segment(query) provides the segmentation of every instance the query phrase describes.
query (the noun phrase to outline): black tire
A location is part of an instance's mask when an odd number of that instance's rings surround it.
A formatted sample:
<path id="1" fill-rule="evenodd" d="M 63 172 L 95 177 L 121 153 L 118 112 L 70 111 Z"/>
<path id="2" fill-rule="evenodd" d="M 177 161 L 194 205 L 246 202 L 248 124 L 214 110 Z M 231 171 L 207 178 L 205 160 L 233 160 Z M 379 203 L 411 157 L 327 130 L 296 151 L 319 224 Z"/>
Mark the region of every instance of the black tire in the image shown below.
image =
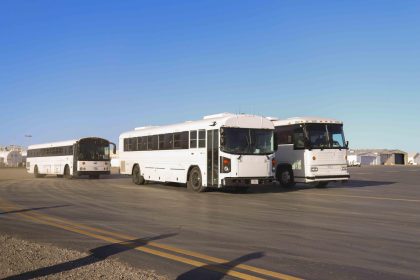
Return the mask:
<path id="1" fill-rule="evenodd" d="M 39 166 L 35 165 L 34 170 L 34 177 L 36 178 L 40 178 L 44 177 L 43 175 L 39 173 L 38 167 Z"/>
<path id="2" fill-rule="evenodd" d="M 288 188 L 295 186 L 294 177 L 292 169 L 290 167 L 282 166 L 284 167 L 279 167 L 276 172 L 276 178 L 277 180 L 280 184 L 280 186 Z"/>
<path id="3" fill-rule="evenodd" d="M 100 175 L 98 174 L 92 174 L 94 175 L 89 175 L 89 179 L 99 179 L 100 177 Z"/>
<path id="4" fill-rule="evenodd" d="M 187 189 L 194 192 L 204 192 L 206 188 L 202 186 L 202 177 L 200 169 L 197 167 L 193 167 L 189 173 L 187 184 Z"/>
<path id="5" fill-rule="evenodd" d="M 316 188 L 326 188 L 329 182 L 325 181 L 320 181 L 322 182 L 317 182 L 315 185 Z"/>
<path id="6" fill-rule="evenodd" d="M 133 183 L 138 184 L 136 185 L 141 185 L 145 184 L 145 180 L 143 176 L 141 176 L 140 167 L 137 165 L 135 165 L 133 169 L 132 175 L 132 179 Z"/>
<path id="7" fill-rule="evenodd" d="M 73 178 L 72 177 L 70 173 L 70 169 L 68 165 L 66 165 L 64 169 L 64 178 L 69 179 Z"/>

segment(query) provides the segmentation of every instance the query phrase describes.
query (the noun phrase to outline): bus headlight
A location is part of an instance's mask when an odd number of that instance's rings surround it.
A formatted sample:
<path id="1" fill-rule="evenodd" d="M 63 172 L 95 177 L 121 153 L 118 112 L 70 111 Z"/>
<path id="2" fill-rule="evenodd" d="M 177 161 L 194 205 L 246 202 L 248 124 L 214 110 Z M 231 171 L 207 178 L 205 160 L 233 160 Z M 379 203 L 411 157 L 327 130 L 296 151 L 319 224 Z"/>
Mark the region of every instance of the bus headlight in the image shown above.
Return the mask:
<path id="1" fill-rule="evenodd" d="M 347 171 L 348 170 L 346 166 L 344 166 L 340 169 L 342 169 L 342 171 Z"/>
<path id="2" fill-rule="evenodd" d="M 221 169 L 221 173 L 229 173 L 231 170 L 231 159 L 223 157 L 221 157 L 222 168 Z"/>
<path id="3" fill-rule="evenodd" d="M 311 172 L 318 172 L 318 168 L 316 167 L 311 167 Z"/>

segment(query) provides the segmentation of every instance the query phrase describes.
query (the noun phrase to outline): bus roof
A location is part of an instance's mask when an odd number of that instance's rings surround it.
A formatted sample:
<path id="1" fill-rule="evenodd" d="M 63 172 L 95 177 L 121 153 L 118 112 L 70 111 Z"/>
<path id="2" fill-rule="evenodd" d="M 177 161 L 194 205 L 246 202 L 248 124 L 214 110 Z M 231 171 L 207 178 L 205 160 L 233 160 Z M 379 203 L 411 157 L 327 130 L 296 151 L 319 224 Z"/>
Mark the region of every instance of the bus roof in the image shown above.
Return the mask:
<path id="1" fill-rule="evenodd" d="M 274 127 L 270 120 L 261 116 L 241 114 L 222 113 L 220 114 L 211 115 L 203 117 L 203 119 L 195 121 L 188 121 L 181 123 L 164 126 L 138 127 L 134 130 L 122 133 L 120 137 L 162 134 L 172 132 L 179 132 L 200 129 L 217 129 L 223 126 L 228 127 L 241 127 L 245 128 L 268 129 L 274 129 Z"/>
<path id="2" fill-rule="evenodd" d="M 341 124 L 344 122 L 335 119 L 318 117 L 294 117 L 292 118 L 285 119 L 267 118 L 269 119 L 273 122 L 274 126 L 283 126 L 295 124 L 308 123 L 319 123 L 323 124 L 328 123 L 337 124 Z"/>
<path id="3" fill-rule="evenodd" d="M 98 137 L 83 137 L 79 139 L 62 141 L 46 143 L 38 144 L 36 144 L 28 146 L 28 150 L 32 149 L 47 148 L 53 147 L 68 146 L 73 145 L 77 142 L 83 139 L 91 138 L 102 139 L 108 141 L 108 140 Z"/>

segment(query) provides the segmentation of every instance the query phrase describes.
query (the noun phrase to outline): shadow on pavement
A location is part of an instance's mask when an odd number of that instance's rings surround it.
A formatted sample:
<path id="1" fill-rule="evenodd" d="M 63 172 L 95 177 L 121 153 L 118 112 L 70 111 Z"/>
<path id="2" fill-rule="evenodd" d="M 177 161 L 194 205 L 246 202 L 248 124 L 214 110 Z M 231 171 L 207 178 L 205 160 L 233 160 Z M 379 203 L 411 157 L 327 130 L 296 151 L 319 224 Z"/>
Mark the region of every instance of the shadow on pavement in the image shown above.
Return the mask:
<path id="1" fill-rule="evenodd" d="M 250 260 L 255 259 L 261 258 L 265 255 L 264 252 L 255 252 L 240 257 L 231 261 L 224 263 L 211 265 L 207 265 L 195 268 L 180 275 L 175 279 L 182 280 L 193 280 L 197 279 L 204 280 L 204 279 L 213 280 L 223 279 L 228 273 L 231 270 L 240 264 L 244 263 Z"/>
<path id="2" fill-rule="evenodd" d="M 58 208 L 72 206 L 71 204 L 67 204 L 65 205 L 60 205 L 44 207 L 40 207 L 32 208 L 22 209 L 14 210 L 6 212 L 0 212 L 0 215 L 11 214 L 15 213 L 19 213 L 33 211 L 41 210 L 45 209 Z"/>
<path id="3" fill-rule="evenodd" d="M 381 186 L 385 186 L 394 184 L 397 182 L 389 181 L 381 181 L 361 180 L 354 180 L 350 179 L 347 183 L 341 184 L 332 184 L 327 187 L 330 188 L 358 188 L 362 187 Z"/>
<path id="4" fill-rule="evenodd" d="M 302 191 L 310 189 L 314 189 L 318 190 L 340 188 L 359 188 L 377 186 L 381 186 L 385 187 L 397 183 L 392 181 L 382 181 L 360 180 L 351 180 L 345 183 L 333 182 L 328 184 L 326 188 L 318 188 L 313 185 L 309 184 L 297 184 L 296 186 L 287 188 L 281 186 L 277 184 L 265 185 L 257 186 L 253 186 L 243 191 L 227 189 L 221 191 L 225 193 L 244 194 L 252 195 L 253 194 L 276 193 L 285 193 L 289 192 Z M 220 191 L 218 190 L 210 190 L 213 191 Z"/>
<path id="5" fill-rule="evenodd" d="M 347 183 L 333 182 L 329 183 L 326 188 L 317 188 L 316 186 L 309 184 L 300 184 L 300 183 L 293 187 L 282 187 L 277 183 L 254 186 L 234 187 L 225 187 L 220 189 L 216 188 L 209 188 L 205 191 L 208 193 L 220 193 L 233 194 L 250 195 L 254 194 L 275 193 L 285 193 L 289 192 L 302 191 L 310 189 L 316 189 L 320 190 L 324 189 L 343 188 L 356 188 L 378 186 L 386 186 L 391 185 L 397 183 L 392 181 L 382 181 L 360 180 L 354 180 L 350 179 Z M 176 191 L 177 190 L 188 192 L 185 184 L 170 182 L 162 183 L 149 181 L 144 185 L 149 187 L 158 188 L 172 190 Z"/>
<path id="6" fill-rule="evenodd" d="M 167 238 L 177 235 L 178 234 L 164 234 L 153 237 L 147 238 L 141 238 L 107 245 L 95 248 L 89 251 L 91 255 L 74 260 L 42 268 L 27 272 L 18 275 L 10 276 L 3 279 L 11 280 L 32 279 L 56 274 L 68 271 L 89 265 L 102 261 L 106 259 L 111 256 L 139 247 L 147 245 L 151 241 Z"/>

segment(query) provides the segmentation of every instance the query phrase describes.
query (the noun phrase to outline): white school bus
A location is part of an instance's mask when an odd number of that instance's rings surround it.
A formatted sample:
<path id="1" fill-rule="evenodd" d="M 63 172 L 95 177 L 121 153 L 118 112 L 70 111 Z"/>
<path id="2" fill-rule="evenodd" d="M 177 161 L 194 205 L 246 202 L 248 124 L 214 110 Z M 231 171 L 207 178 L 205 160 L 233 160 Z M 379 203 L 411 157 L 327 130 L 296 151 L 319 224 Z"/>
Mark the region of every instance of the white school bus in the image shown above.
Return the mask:
<path id="1" fill-rule="evenodd" d="M 209 187 L 220 188 L 226 186 L 233 186 L 246 188 L 246 186 L 273 182 L 274 148 L 273 124 L 267 119 L 260 116 L 223 113 L 204 117 L 200 120 L 165 126 L 153 127 L 143 127 L 121 134 L 119 140 L 120 162 L 120 173 L 132 175 L 132 179 L 135 184 L 142 184 L 149 181 L 187 183 L 187 188 L 200 193 Z"/>
<path id="2" fill-rule="evenodd" d="M 292 186 L 296 183 L 310 183 L 318 187 L 326 187 L 329 182 L 334 181 L 346 181 L 350 178 L 347 168 L 347 159 L 346 159 L 348 144 L 345 140 L 343 129 L 343 123 L 337 120 L 317 117 L 298 117 L 282 120 L 270 118 L 275 126 L 275 130 L 278 147 L 276 153 L 277 166 L 275 175 L 278 182 L 284 186 Z"/>
<path id="3" fill-rule="evenodd" d="M 114 154 L 117 146 L 105 139 L 94 137 L 88 137 L 74 140 L 32 145 L 28 147 L 26 166 L 27 172 L 33 174 L 37 178 L 45 177 L 47 175 L 56 175 L 59 177 L 71 178 L 83 175 L 87 175 L 91 178 L 98 178 L 103 174 L 109 175 L 111 170 L 110 161 L 110 145 L 114 146 L 113 150 Z"/>

